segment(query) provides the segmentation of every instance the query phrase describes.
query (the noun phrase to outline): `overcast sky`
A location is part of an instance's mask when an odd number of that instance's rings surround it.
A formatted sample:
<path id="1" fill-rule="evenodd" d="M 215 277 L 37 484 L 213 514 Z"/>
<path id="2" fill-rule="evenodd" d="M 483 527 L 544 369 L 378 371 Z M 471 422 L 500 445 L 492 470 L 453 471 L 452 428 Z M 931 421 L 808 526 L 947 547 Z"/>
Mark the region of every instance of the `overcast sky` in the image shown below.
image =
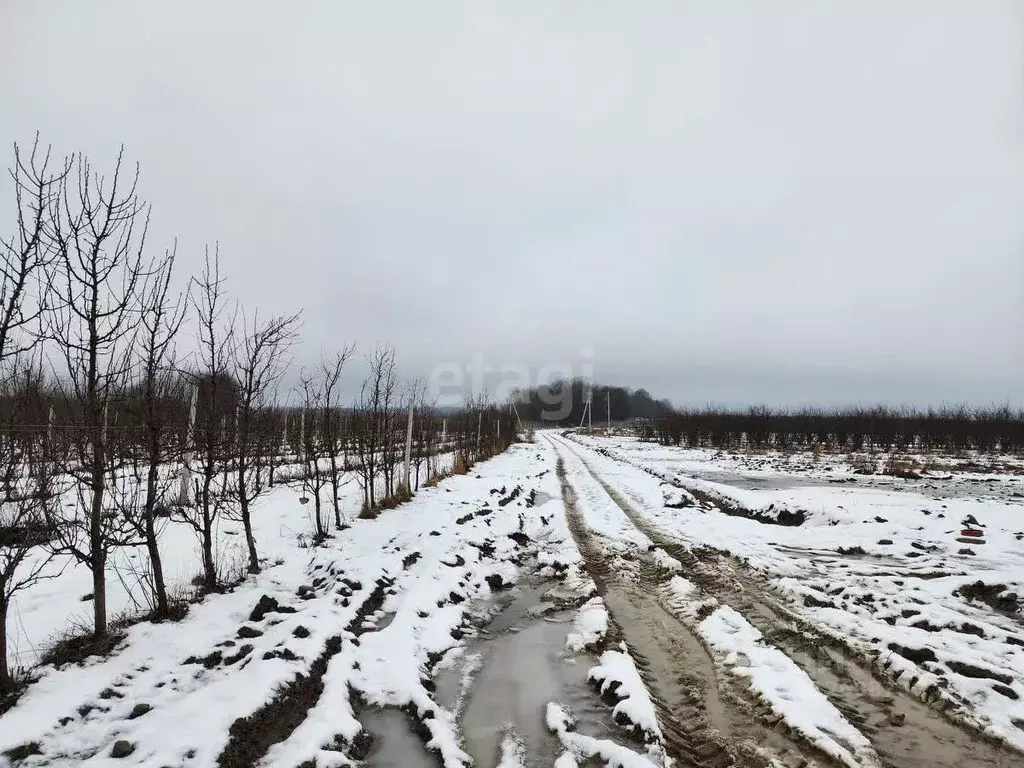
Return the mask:
<path id="1" fill-rule="evenodd" d="M 593 367 L 594 377 L 689 403 L 1011 402 L 1024 407 L 1024 5 L 1008 0 L 634 0 L 274 2 L 1 1 L 0 6 L 0 141 L 29 141 L 36 130 L 61 151 L 84 150 L 100 165 L 110 164 L 120 143 L 143 165 L 142 193 L 154 205 L 153 242 L 161 247 L 177 234 L 182 270 L 195 270 L 206 242 L 218 241 L 231 292 L 264 313 L 304 308 L 303 361 L 347 341 L 392 343 L 403 374 L 427 374 L 439 363 L 461 366 L 479 355 L 494 365 Z"/>

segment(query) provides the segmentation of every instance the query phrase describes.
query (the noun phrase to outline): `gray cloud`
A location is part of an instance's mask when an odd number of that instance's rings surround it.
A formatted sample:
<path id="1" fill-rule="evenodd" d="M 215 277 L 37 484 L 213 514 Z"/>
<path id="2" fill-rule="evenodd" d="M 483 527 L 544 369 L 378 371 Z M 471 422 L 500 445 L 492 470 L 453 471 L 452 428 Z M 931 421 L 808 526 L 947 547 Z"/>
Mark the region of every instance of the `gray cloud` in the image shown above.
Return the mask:
<path id="1" fill-rule="evenodd" d="M 6 0 L 0 8 L 0 123 L 4 139 L 27 141 L 37 129 L 60 150 L 80 149 L 108 162 L 121 141 L 143 164 L 143 191 L 154 206 L 154 241 L 180 237 L 183 268 L 196 268 L 205 242 L 219 240 L 232 291 L 261 312 L 305 308 L 303 360 L 346 340 L 392 342 L 408 375 L 479 354 L 496 363 L 579 363 L 583 348 L 593 348 L 595 376 L 682 401 L 853 402 L 1024 401 L 1024 4 L 1009 0 L 782 2 L 382 2 L 230 3 L 38 2 Z"/>

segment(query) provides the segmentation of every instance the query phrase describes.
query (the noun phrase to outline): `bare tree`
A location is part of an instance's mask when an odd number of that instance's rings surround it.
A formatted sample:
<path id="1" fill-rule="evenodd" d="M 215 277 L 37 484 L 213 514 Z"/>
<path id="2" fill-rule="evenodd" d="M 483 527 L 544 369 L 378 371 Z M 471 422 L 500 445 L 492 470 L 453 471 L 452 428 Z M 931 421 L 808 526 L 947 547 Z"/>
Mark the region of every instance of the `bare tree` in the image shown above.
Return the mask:
<path id="1" fill-rule="evenodd" d="M 14 143 L 14 164 L 8 169 L 15 191 L 15 233 L 9 238 L 0 238 L 0 362 L 29 352 L 35 347 L 39 337 L 38 330 L 39 321 L 46 305 L 45 298 L 50 280 L 50 268 L 55 260 L 55 253 L 47 237 L 51 213 L 58 200 L 71 168 L 71 160 L 63 159 L 55 170 L 51 169 L 51 148 L 40 151 L 38 134 L 27 159 L 23 157 L 19 145 Z"/>
<path id="2" fill-rule="evenodd" d="M 355 352 L 355 347 L 347 345 L 332 356 L 321 356 L 319 372 L 322 382 L 324 409 L 322 427 L 322 438 L 325 450 L 329 457 L 329 474 L 332 502 L 336 529 L 340 530 L 344 527 L 341 512 L 340 492 L 343 484 L 345 457 L 347 453 L 347 444 L 342 426 L 341 397 L 341 377 L 345 365 Z"/>
<path id="3" fill-rule="evenodd" d="M 43 456 L 43 462 L 32 462 L 37 437 L 30 420 L 34 414 L 21 403 L 27 396 L 40 400 L 41 374 L 31 357 L 40 339 L 39 324 L 55 254 L 46 237 L 51 207 L 71 167 L 66 159 L 51 171 L 49 149 L 41 153 L 37 135 L 27 159 L 15 142 L 14 161 L 9 170 L 15 193 L 15 230 L 11 238 L 0 238 L 0 389 L 10 405 L 0 417 L 0 471 L 3 475 L 0 496 L 0 692 L 11 690 L 15 684 L 8 665 L 7 616 L 14 596 L 44 578 L 52 552 L 45 547 L 52 537 L 45 518 L 45 502 L 51 491 L 52 454 Z"/>
<path id="4" fill-rule="evenodd" d="M 128 379 L 132 362 L 130 350 L 139 321 L 142 292 L 153 265 L 143 256 L 150 210 L 137 197 L 138 166 L 133 175 L 123 174 L 123 147 L 110 180 L 93 171 L 87 158 L 80 154 L 74 159 L 78 184 L 63 183 L 49 205 L 48 238 L 58 258 L 54 277 L 56 303 L 47 313 L 47 330 L 63 358 L 56 374 L 63 378 L 65 398 L 73 404 L 67 409 L 76 423 L 78 456 L 68 468 L 79 480 L 79 504 L 68 509 L 63 503 L 49 505 L 62 548 L 90 569 L 93 579 L 94 632 L 97 638 L 107 635 L 106 585 L 105 570 L 111 550 L 129 537 L 122 518 L 105 505 L 108 483 L 118 469 L 119 458 L 108 447 L 108 413 L 113 397 Z"/>
<path id="5" fill-rule="evenodd" d="M 408 401 L 412 402 L 414 412 L 412 449 L 411 453 L 412 467 L 415 477 L 412 488 L 417 491 L 421 484 L 421 468 L 425 469 L 424 475 L 430 477 L 430 460 L 436 450 L 435 443 L 438 439 L 437 420 L 434 410 L 436 398 L 428 403 L 428 389 L 426 379 L 418 378 L 409 383 L 406 395 Z"/>
<path id="6" fill-rule="evenodd" d="M 145 492 L 143 497 L 133 493 L 123 512 L 145 542 L 148 551 L 156 616 L 162 618 L 170 614 L 157 533 L 157 512 L 167 490 L 170 478 L 161 479 L 160 468 L 175 457 L 173 430 L 176 422 L 174 404 L 181 401 L 180 380 L 172 371 L 175 367 L 175 342 L 186 312 L 187 306 L 183 295 L 171 290 L 176 244 L 158 265 L 144 292 L 136 352 L 139 357 L 137 391 L 139 420 L 142 430 L 142 462 L 135 462 L 135 480 L 144 484 Z"/>
<path id="7" fill-rule="evenodd" d="M 192 459 L 198 466 L 195 494 L 195 507 L 187 506 L 182 508 L 184 520 L 196 531 L 201 543 L 204 587 L 208 592 L 218 589 L 219 580 L 213 545 L 216 520 L 228 503 L 230 491 L 222 485 L 222 469 L 228 452 L 222 422 L 224 414 L 234 412 L 237 392 L 230 375 L 232 346 L 235 334 L 235 316 L 227 314 L 227 299 L 219 266 L 219 249 L 211 256 L 207 248 L 203 272 L 192 281 L 189 299 L 196 312 L 198 346 L 196 380 L 198 406 L 195 421 L 186 439 L 189 454 L 195 448 Z"/>
<path id="8" fill-rule="evenodd" d="M 315 543 L 320 543 L 328 537 L 328 526 L 323 511 L 322 491 L 330 485 L 330 475 L 323 463 L 327 453 L 326 445 L 322 438 L 322 426 L 327 410 L 324 389 L 324 382 L 316 372 L 311 373 L 303 369 L 300 375 L 299 389 L 301 393 L 303 418 L 308 420 L 307 427 L 304 431 L 300 448 L 300 456 L 303 466 L 303 489 L 311 494 L 313 503 L 313 539 Z"/>
<path id="9" fill-rule="evenodd" d="M 34 473 L 28 471 L 24 455 L 25 449 L 35 438 L 30 412 L 17 407 L 18 396 L 38 390 L 41 380 L 40 371 L 29 361 L 21 371 L 14 364 L 17 358 L 9 358 L 3 365 L 4 372 L 0 392 L 5 400 L 10 399 L 14 407 L 4 409 L 0 421 L 0 428 L 5 439 L 0 440 L 0 472 L 2 476 L 2 489 L 0 493 L 0 694 L 11 690 L 17 685 L 8 667 L 7 619 L 12 600 L 17 593 L 35 585 L 39 580 L 57 574 L 47 570 L 53 553 L 47 546 L 53 536 L 45 516 L 45 502 L 52 492 L 52 465 L 47 461 L 37 462 Z"/>
<path id="10" fill-rule="evenodd" d="M 259 411 L 270 406 L 278 384 L 287 367 L 289 350 L 298 339 L 300 313 L 286 316 L 275 316 L 262 321 L 255 312 L 251 319 L 243 317 L 242 333 L 235 346 L 233 357 L 233 373 L 238 386 L 236 479 L 234 491 L 246 538 L 250 573 L 258 573 L 260 568 L 251 522 L 251 506 L 267 487 L 264 471 L 268 466 L 266 453 L 267 443 L 258 432 Z"/>
<path id="11" fill-rule="evenodd" d="M 393 453 L 394 447 L 386 444 L 392 442 L 390 410 L 396 387 L 396 373 L 393 348 L 385 345 L 378 345 L 372 354 L 367 357 L 370 371 L 362 386 L 358 408 L 358 419 L 354 435 L 359 462 L 360 478 L 364 493 L 364 516 L 372 516 L 377 506 L 376 484 L 383 470 L 387 469 L 386 450 Z M 388 475 L 385 475 L 385 499 L 389 494 L 390 488 L 387 484 Z"/>
<path id="12" fill-rule="evenodd" d="M 396 419 L 396 426 L 401 427 L 400 431 L 403 466 L 400 488 L 402 493 L 411 496 L 412 491 L 413 449 L 414 428 L 419 416 L 417 412 L 422 406 L 426 391 L 426 381 L 421 377 L 412 380 L 407 383 L 402 394 L 402 402 L 401 415 L 405 414 L 405 419 Z"/>

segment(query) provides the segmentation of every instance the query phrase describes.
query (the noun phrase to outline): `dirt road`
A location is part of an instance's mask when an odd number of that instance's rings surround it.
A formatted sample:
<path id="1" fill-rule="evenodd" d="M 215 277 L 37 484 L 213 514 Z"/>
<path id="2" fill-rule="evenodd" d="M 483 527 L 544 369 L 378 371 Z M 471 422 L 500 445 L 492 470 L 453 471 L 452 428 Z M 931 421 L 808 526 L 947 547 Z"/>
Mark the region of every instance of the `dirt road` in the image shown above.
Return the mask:
<path id="1" fill-rule="evenodd" d="M 719 764 L 702 760 L 701 750 L 708 750 L 714 760 L 753 763 L 765 757 L 741 746 L 746 738 L 788 763 L 798 764 L 801 757 L 820 762 L 831 761 L 791 732 L 786 738 L 777 730 L 766 730 L 773 716 L 720 671 L 684 617 L 659 586 L 669 577 L 654 565 L 648 552 L 634 552 L 635 568 L 610 568 L 609 551 L 588 528 L 571 483 L 566 479 L 565 462 L 579 462 L 639 531 L 683 565 L 682 575 L 724 605 L 731 607 L 762 633 L 765 641 L 778 648 L 803 669 L 836 708 L 870 741 L 880 764 L 897 768 L 1018 766 L 1022 758 L 973 729 L 969 729 L 897 687 L 887 685 L 883 674 L 833 635 L 794 613 L 755 575 L 722 553 L 689 548 L 654 525 L 628 491 L 615 487 L 614 480 L 594 470 L 594 456 L 577 443 L 554 435 L 548 437 L 557 452 L 567 515 L 575 538 L 591 572 L 600 576 L 609 607 L 628 642 L 648 658 L 651 691 L 663 702 L 668 731 L 690 733 L 690 739 L 678 739 L 672 746 L 681 762 L 697 765 Z"/>

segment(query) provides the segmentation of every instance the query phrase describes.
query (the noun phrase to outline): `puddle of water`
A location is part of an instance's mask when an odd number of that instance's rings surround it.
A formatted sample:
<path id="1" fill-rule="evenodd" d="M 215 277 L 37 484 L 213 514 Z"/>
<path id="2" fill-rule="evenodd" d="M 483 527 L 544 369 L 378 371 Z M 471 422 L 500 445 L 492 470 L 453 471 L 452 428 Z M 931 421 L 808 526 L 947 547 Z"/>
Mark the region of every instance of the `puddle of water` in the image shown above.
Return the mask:
<path id="1" fill-rule="evenodd" d="M 563 750 L 559 741 L 546 727 L 544 720 L 547 703 L 555 700 L 566 705 L 579 720 L 578 732 L 602 738 L 614 738 L 607 708 L 587 685 L 587 672 L 595 660 L 589 655 L 565 655 L 564 646 L 572 612 L 554 610 L 545 595 L 552 585 L 541 583 L 524 583 L 502 597 L 507 606 L 491 622 L 481 636 L 472 640 L 457 663 L 440 672 L 436 680 L 439 703 L 461 712 L 461 726 L 467 750 L 478 766 L 493 766 L 499 762 L 501 743 L 510 726 L 525 746 L 525 765 L 550 767 Z"/>
<path id="2" fill-rule="evenodd" d="M 361 713 L 360 720 L 363 726 L 373 737 L 373 745 L 366 759 L 366 764 L 378 768 L 437 768 L 437 760 L 424 749 L 419 739 L 410 727 L 407 715 L 400 711 L 392 708 L 380 709 L 374 708 Z"/>

